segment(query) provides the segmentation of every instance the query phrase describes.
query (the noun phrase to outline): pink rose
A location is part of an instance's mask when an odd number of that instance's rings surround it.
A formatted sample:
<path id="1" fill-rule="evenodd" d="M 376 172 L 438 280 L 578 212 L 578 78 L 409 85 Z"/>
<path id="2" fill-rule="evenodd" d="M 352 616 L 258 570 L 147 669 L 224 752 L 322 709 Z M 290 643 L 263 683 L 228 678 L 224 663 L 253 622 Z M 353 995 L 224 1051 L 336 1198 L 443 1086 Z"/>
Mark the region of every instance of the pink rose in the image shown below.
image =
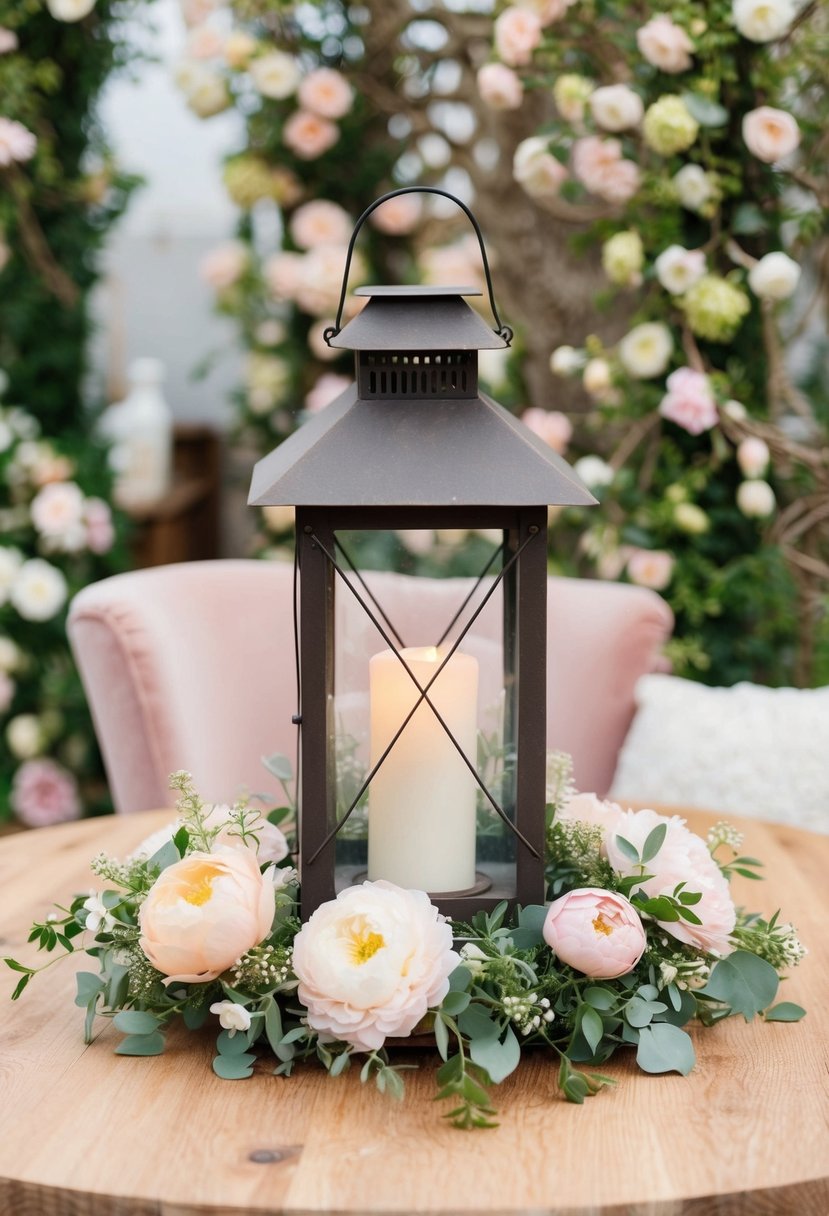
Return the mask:
<path id="1" fill-rule="evenodd" d="M 316 413 L 322 410 L 354 383 L 351 378 L 333 373 L 323 373 L 305 398 L 305 408 L 308 413 Z"/>
<path id="2" fill-rule="evenodd" d="M 510 66 L 521 66 L 530 62 L 533 52 L 540 44 L 542 33 L 542 24 L 537 14 L 527 9 L 509 6 L 495 21 L 494 31 L 496 51 L 502 60 Z"/>
<path id="3" fill-rule="evenodd" d="M 614 979 L 632 970 L 643 954 L 647 943 L 645 932 L 638 914 L 630 902 L 620 894 L 599 888 L 579 888 L 560 897 L 550 904 L 542 931 L 545 940 L 561 961 L 588 976 L 599 979 Z"/>
<path id="4" fill-rule="evenodd" d="M 686 367 L 675 370 L 666 380 L 668 391 L 660 403 L 659 412 L 663 417 L 672 421 L 693 435 L 698 435 L 714 426 L 718 420 L 718 413 L 708 377 L 704 374 Z"/>
<path id="5" fill-rule="evenodd" d="M 81 814 L 81 804 L 76 780 L 68 770 L 51 759 L 43 758 L 30 760 L 21 765 L 14 774 L 10 800 L 11 808 L 20 820 L 29 827 L 49 826 L 78 818 Z"/>
<path id="6" fill-rule="evenodd" d="M 349 112 L 353 103 L 353 90 L 342 74 L 334 69 L 322 67 L 310 72 L 300 83 L 297 94 L 300 105 L 306 110 L 322 118 L 331 119 L 341 118 Z"/>
<path id="7" fill-rule="evenodd" d="M 216 247 L 203 256 L 199 264 L 199 272 L 202 279 L 216 291 L 222 291 L 234 285 L 246 270 L 249 262 L 249 249 L 242 241 L 228 241 Z"/>
<path id="8" fill-rule="evenodd" d="M 617 139 L 588 136 L 577 140 L 573 148 L 572 161 L 574 174 L 591 193 L 614 203 L 623 203 L 634 195 L 639 186 L 639 168 L 633 161 L 623 159 L 621 144 Z"/>
<path id="9" fill-rule="evenodd" d="M 495 110 L 514 110 L 520 107 L 523 99 L 524 91 L 522 82 L 516 73 L 504 63 L 489 63 L 480 68 L 477 74 L 477 84 L 479 95 L 486 105 Z"/>
<path id="10" fill-rule="evenodd" d="M 14 162 L 25 162 L 34 156 L 37 146 L 37 139 L 33 133 L 20 123 L 5 117 L 0 117 L 0 166 L 7 166 Z"/>
<path id="11" fill-rule="evenodd" d="M 5 54 L 13 52 L 17 49 L 19 44 L 17 35 L 11 30 L 4 27 L 0 27 L 0 54 Z"/>
<path id="12" fill-rule="evenodd" d="M 631 553 L 627 562 L 627 571 L 632 583 L 657 591 L 665 590 L 671 580 L 674 563 L 674 557 L 667 551 L 638 549 Z"/>
<path id="13" fill-rule="evenodd" d="M 283 139 L 286 145 L 300 160 L 315 160 L 333 146 L 339 140 L 339 131 L 334 123 L 307 110 L 297 110 L 287 120 L 283 129 Z"/>
<path id="14" fill-rule="evenodd" d="M 92 497 L 85 500 L 83 513 L 86 526 L 86 543 L 91 552 L 98 554 L 106 553 L 111 549 L 115 539 L 115 531 L 113 526 L 111 509 L 105 501 L 96 497 Z"/>
<path id="15" fill-rule="evenodd" d="M 299 253 L 291 252 L 282 252 L 273 255 L 266 260 L 263 269 L 263 276 L 270 293 L 277 299 L 290 300 L 294 299 L 302 281 L 305 257 Z"/>
<path id="16" fill-rule="evenodd" d="M 420 195 L 399 195 L 386 201 L 371 214 L 370 221 L 377 230 L 392 236 L 405 235 L 413 231 L 421 218 L 423 207 Z"/>
<path id="17" fill-rule="evenodd" d="M 767 106 L 762 106 L 745 114 L 742 126 L 743 138 L 750 152 L 764 163 L 775 163 L 796 150 L 800 142 L 800 131 L 796 119 L 787 112 Z"/>
<path id="18" fill-rule="evenodd" d="M 700 893 L 702 897 L 691 909 L 702 923 L 697 925 L 684 921 L 659 922 L 664 930 L 678 940 L 708 952 L 726 956 L 733 948 L 729 939 L 736 922 L 736 913 L 727 882 L 704 841 L 685 826 L 685 821 L 677 816 L 667 817 L 648 809 L 623 812 L 618 821 L 615 834 L 609 834 L 606 843 L 608 860 L 616 871 L 626 876 L 637 872 L 637 866 L 623 854 L 616 843 L 616 835 L 621 835 L 641 853 L 646 839 L 652 830 L 663 823 L 667 826 L 666 836 L 658 854 L 646 864 L 651 876 L 640 889 L 650 897 L 665 894 L 672 895 L 677 885 L 684 882 L 689 893 Z"/>
<path id="19" fill-rule="evenodd" d="M 323 245 L 347 245 L 351 234 L 353 224 L 346 211 L 336 203 L 326 200 L 314 200 L 299 207 L 292 216 L 288 228 L 294 241 L 301 249 L 308 249 Z"/>
<path id="20" fill-rule="evenodd" d="M 535 434 L 556 452 L 560 454 L 564 453 L 572 436 L 573 430 L 572 425 L 567 417 L 559 411 L 550 411 L 532 406 L 521 415 L 521 421 Z"/>
<path id="21" fill-rule="evenodd" d="M 40 535 L 59 542 L 74 533 L 82 522 L 84 503 L 83 493 L 75 482 L 60 482 L 50 482 L 42 488 L 31 502 L 30 509 L 32 522 Z"/>
<path id="22" fill-rule="evenodd" d="M 662 71 L 671 74 L 681 73 L 691 68 L 694 45 L 687 33 L 682 27 L 676 24 L 665 14 L 659 14 L 651 19 L 637 31 L 636 37 L 639 50 L 648 62 Z"/>

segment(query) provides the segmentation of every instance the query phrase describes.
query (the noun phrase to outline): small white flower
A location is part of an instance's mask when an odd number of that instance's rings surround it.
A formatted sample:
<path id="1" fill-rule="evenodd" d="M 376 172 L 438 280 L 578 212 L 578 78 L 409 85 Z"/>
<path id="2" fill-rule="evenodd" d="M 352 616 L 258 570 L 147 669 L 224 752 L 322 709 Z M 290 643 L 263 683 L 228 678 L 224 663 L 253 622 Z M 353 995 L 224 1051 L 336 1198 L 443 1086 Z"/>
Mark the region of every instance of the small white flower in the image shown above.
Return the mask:
<path id="1" fill-rule="evenodd" d="M 273 99 L 285 99 L 296 91 L 300 81 L 300 73 L 295 59 L 284 51 L 275 50 L 252 60 L 248 69 L 252 82 L 261 95 Z"/>
<path id="2" fill-rule="evenodd" d="M 589 97 L 589 104 L 593 118 L 600 127 L 607 131 L 618 132 L 630 129 L 637 126 L 643 117 L 644 109 L 642 98 L 624 83 L 597 88 Z"/>
<path id="3" fill-rule="evenodd" d="M 741 471 L 746 478 L 751 479 L 761 478 L 768 466 L 770 459 L 770 451 L 767 444 L 760 437 L 750 436 L 740 442 L 737 449 L 737 461 Z"/>
<path id="4" fill-rule="evenodd" d="M 773 489 L 766 481 L 759 479 L 750 479 L 742 482 L 738 488 L 736 497 L 737 505 L 742 514 L 750 518 L 766 518 L 772 514 L 776 505 L 776 500 Z"/>
<path id="5" fill-rule="evenodd" d="M 764 256 L 749 270 L 748 277 L 749 286 L 758 298 L 779 301 L 787 299 L 793 295 L 799 282 L 801 271 L 799 264 L 782 251 L 775 251 Z"/>
<path id="6" fill-rule="evenodd" d="M 100 894 L 92 892 L 88 898 L 84 901 L 83 908 L 87 911 L 86 928 L 96 934 L 100 931 L 107 933 L 111 932 L 117 922 L 106 907 Z"/>
<path id="7" fill-rule="evenodd" d="M 734 22 L 740 33 L 749 40 L 758 43 L 763 43 L 778 39 L 787 32 L 795 16 L 795 7 L 791 0 L 734 0 L 732 11 Z"/>
<path id="8" fill-rule="evenodd" d="M 722 412 L 733 420 L 738 421 L 746 419 L 749 413 L 746 408 L 741 402 L 731 399 L 722 406 Z"/>
<path id="9" fill-rule="evenodd" d="M 47 6 L 51 15 L 57 20 L 69 23 L 79 21 L 88 15 L 95 6 L 96 0 L 47 0 Z"/>
<path id="10" fill-rule="evenodd" d="M 674 346 L 671 332 L 665 324 L 658 322 L 647 322 L 636 326 L 620 341 L 618 351 L 620 361 L 628 374 L 638 379 L 648 379 L 661 375 L 667 368 Z"/>
<path id="11" fill-rule="evenodd" d="M 577 460 L 573 469 L 586 485 L 591 488 L 603 487 L 611 484 L 615 475 L 613 468 L 598 455 L 587 455 Z"/>
<path id="12" fill-rule="evenodd" d="M 661 285 L 671 294 L 676 296 L 681 295 L 703 276 L 706 270 L 706 261 L 704 253 L 699 250 L 690 250 L 678 245 L 670 245 L 656 259 L 654 265 L 656 276 Z"/>
<path id="13" fill-rule="evenodd" d="M 251 1015 L 245 1007 L 235 1002 L 228 1000 L 214 1003 L 210 1007 L 210 1012 L 218 1016 L 222 1028 L 229 1031 L 229 1037 L 233 1037 L 237 1031 L 247 1031 L 251 1024 Z"/>
<path id="14" fill-rule="evenodd" d="M 672 180 L 681 206 L 695 212 L 699 212 L 714 198 L 716 191 L 716 186 L 711 176 L 697 164 L 686 164 L 674 176 Z"/>
<path id="15" fill-rule="evenodd" d="M 34 621 L 45 621 L 54 617 L 64 605 L 68 592 L 66 580 L 61 571 L 43 559 L 33 558 L 23 564 L 11 588 L 9 599 L 23 619 Z"/>
<path id="16" fill-rule="evenodd" d="M 6 728 L 6 738 L 9 749 L 16 758 L 23 761 L 31 759 L 40 753 L 43 743 L 43 737 L 41 723 L 37 715 L 28 713 L 17 715 L 9 721 Z"/>
<path id="17" fill-rule="evenodd" d="M 293 867 L 281 867 L 274 865 L 270 865 L 264 872 L 271 880 L 276 891 L 286 886 L 297 883 L 299 879 L 298 871 Z"/>
<path id="18" fill-rule="evenodd" d="M 582 378 L 582 382 L 585 389 L 593 398 L 601 399 L 612 387 L 612 377 L 609 363 L 603 358 L 596 357 L 589 360 L 585 366 Z"/>
<path id="19" fill-rule="evenodd" d="M 554 350 L 550 357 L 550 367 L 553 374 L 564 377 L 573 375 L 584 367 L 586 360 L 584 352 L 569 345 L 562 345 Z"/>

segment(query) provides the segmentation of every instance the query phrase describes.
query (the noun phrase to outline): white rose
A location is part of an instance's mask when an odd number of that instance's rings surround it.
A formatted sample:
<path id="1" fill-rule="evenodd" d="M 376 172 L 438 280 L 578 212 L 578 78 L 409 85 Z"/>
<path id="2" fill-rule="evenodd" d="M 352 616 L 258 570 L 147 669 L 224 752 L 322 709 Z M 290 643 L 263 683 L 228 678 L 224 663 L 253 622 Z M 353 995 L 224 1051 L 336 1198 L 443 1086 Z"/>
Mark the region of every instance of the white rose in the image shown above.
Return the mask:
<path id="1" fill-rule="evenodd" d="M 6 728 L 6 739 L 10 750 L 17 759 L 25 761 L 31 759 L 39 754 L 43 744 L 43 733 L 39 718 L 33 714 L 20 714 L 10 720 Z"/>
<path id="2" fill-rule="evenodd" d="M 516 149 L 513 161 L 513 177 L 530 197 L 541 198 L 558 196 L 562 183 L 568 178 L 568 170 L 549 152 L 549 142 L 546 137 L 538 136 L 523 140 Z"/>
<path id="3" fill-rule="evenodd" d="M 716 190 L 714 183 L 710 175 L 697 164 L 686 164 L 674 176 L 672 180 L 680 203 L 683 207 L 694 212 L 698 212 L 714 197 Z"/>
<path id="4" fill-rule="evenodd" d="M 584 352 L 569 345 L 562 345 L 554 350 L 550 357 L 550 367 L 553 374 L 564 377 L 572 375 L 583 368 L 586 361 Z"/>
<path id="5" fill-rule="evenodd" d="M 582 382 L 585 389 L 590 395 L 596 398 L 600 398 L 612 388 L 612 380 L 610 366 L 606 359 L 596 357 L 589 360 L 585 366 L 582 378 Z"/>
<path id="6" fill-rule="evenodd" d="M 667 368 L 674 346 L 672 335 L 667 326 L 659 322 L 646 322 L 635 327 L 619 342 L 618 353 L 620 361 L 628 374 L 638 379 L 648 379 L 662 374 Z"/>
<path id="7" fill-rule="evenodd" d="M 237 1031 L 246 1032 L 250 1027 L 252 1019 L 249 1011 L 242 1005 L 229 1000 L 224 1000 L 210 1005 L 210 1012 L 218 1016 L 221 1027 L 229 1032 L 229 1037 L 233 1037 Z"/>
<path id="8" fill-rule="evenodd" d="M 273 99 L 284 99 L 294 93 L 299 85 L 300 73 L 295 58 L 284 52 L 275 50 L 251 61 L 248 69 L 252 82 L 261 95 Z"/>
<path id="9" fill-rule="evenodd" d="M 737 449 L 737 461 L 741 471 L 746 478 L 751 479 L 760 478 L 768 466 L 770 459 L 770 451 L 767 444 L 758 437 L 751 436 L 741 441 Z"/>
<path id="10" fill-rule="evenodd" d="M 644 109 L 642 99 L 628 85 L 618 84 L 598 88 L 590 95 L 589 102 L 592 115 L 596 123 L 605 130 L 615 132 L 627 130 L 637 126 L 643 117 Z"/>
<path id="11" fill-rule="evenodd" d="M 763 43 L 778 39 L 787 32 L 795 16 L 795 7 L 791 0 L 734 0 L 732 11 L 734 22 L 740 33 L 746 38 L 754 42 Z"/>
<path id="12" fill-rule="evenodd" d="M 22 618 L 33 621 L 46 621 L 55 616 L 64 605 L 68 592 L 66 581 L 61 571 L 43 559 L 35 558 L 27 561 L 23 564 L 12 586 L 9 599 Z"/>
<path id="13" fill-rule="evenodd" d="M 0 546 L 0 605 L 6 602 L 9 597 L 10 592 L 16 580 L 23 563 L 23 554 L 16 548 Z"/>
<path id="14" fill-rule="evenodd" d="M 681 295 L 706 273 L 706 261 L 704 253 L 700 250 L 690 250 L 678 245 L 670 245 L 655 259 L 654 268 L 658 281 L 669 293 L 676 296 Z"/>
<path id="15" fill-rule="evenodd" d="M 574 471 L 590 489 L 611 485 L 615 475 L 613 468 L 598 455 L 587 455 L 577 460 L 574 466 Z"/>
<path id="16" fill-rule="evenodd" d="M 787 299 L 795 292 L 800 278 L 801 270 L 799 264 L 782 251 L 768 253 L 752 266 L 747 276 L 750 288 L 758 298 L 779 301 Z"/>
<path id="17" fill-rule="evenodd" d="M 736 421 L 741 421 L 747 418 L 748 412 L 743 404 L 737 400 L 731 399 L 722 406 L 722 412 L 727 416 Z"/>
<path id="18" fill-rule="evenodd" d="M 67 22 L 76 22 L 87 16 L 95 8 L 96 0 L 47 0 L 47 6 L 50 13 L 56 20 Z"/>
<path id="19" fill-rule="evenodd" d="M 746 516 L 750 518 L 766 518 L 772 514 L 776 505 L 776 501 L 773 489 L 766 481 L 758 479 L 749 479 L 741 483 L 737 490 L 736 498 L 738 509 Z"/>
<path id="20" fill-rule="evenodd" d="M 184 88 L 185 98 L 188 106 L 198 117 L 205 118 L 211 117 L 227 109 L 232 101 L 225 80 L 221 74 L 201 64 L 193 64 L 188 85 Z"/>
<path id="21" fill-rule="evenodd" d="M 19 648 L 13 640 L 6 636 L 0 636 L 0 671 L 9 672 L 13 672 L 19 665 L 21 658 L 21 653 Z M 0 550 L 0 555 L 5 551 Z"/>

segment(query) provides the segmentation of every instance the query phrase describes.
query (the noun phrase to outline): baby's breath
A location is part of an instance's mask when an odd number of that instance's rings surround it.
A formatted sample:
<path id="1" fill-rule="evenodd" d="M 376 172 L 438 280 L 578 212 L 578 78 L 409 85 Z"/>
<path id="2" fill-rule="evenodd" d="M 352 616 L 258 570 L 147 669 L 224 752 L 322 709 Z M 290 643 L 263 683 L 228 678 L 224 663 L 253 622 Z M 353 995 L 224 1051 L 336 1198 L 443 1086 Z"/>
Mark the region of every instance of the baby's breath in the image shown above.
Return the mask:
<path id="1" fill-rule="evenodd" d="M 281 947 L 270 945 L 260 945 L 248 950 L 231 968 L 233 987 L 260 993 L 283 989 L 288 985 L 291 974 L 292 950 L 288 947 Z"/>

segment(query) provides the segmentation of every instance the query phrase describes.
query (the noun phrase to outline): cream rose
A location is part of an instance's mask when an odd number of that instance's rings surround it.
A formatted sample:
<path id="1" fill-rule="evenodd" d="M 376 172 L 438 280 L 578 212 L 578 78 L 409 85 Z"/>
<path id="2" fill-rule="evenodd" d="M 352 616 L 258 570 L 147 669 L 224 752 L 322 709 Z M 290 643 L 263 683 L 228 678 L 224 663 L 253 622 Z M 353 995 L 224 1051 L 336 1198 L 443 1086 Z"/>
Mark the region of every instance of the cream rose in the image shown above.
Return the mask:
<path id="1" fill-rule="evenodd" d="M 662 287 L 673 295 L 681 295 L 686 291 L 706 273 L 706 255 L 700 250 L 690 250 L 678 245 L 670 245 L 655 259 L 654 266 L 655 274 Z"/>
<path id="2" fill-rule="evenodd" d="M 800 144 L 800 132 L 798 124 L 794 117 L 787 112 L 768 106 L 761 106 L 745 114 L 742 125 L 742 132 L 745 143 L 751 153 L 760 160 L 766 163 L 775 163 L 795 151 Z"/>
<path id="3" fill-rule="evenodd" d="M 637 126 L 642 119 L 644 111 L 642 99 L 628 85 L 618 84 L 598 88 L 590 95 L 589 104 L 592 115 L 596 123 L 605 130 L 615 132 L 627 130 Z"/>
<path id="4" fill-rule="evenodd" d="M 778 39 L 787 32 L 795 16 L 795 7 L 791 0 L 734 0 L 732 8 L 734 23 L 741 34 L 752 42 L 763 43 Z"/>
<path id="5" fill-rule="evenodd" d="M 737 449 L 737 461 L 741 471 L 746 478 L 760 478 L 768 466 L 770 459 L 770 450 L 765 441 L 758 437 L 750 436 L 740 442 Z"/>
<path id="6" fill-rule="evenodd" d="M 524 91 L 523 85 L 517 74 L 509 67 L 501 63 L 489 63 L 482 66 L 477 72 L 477 86 L 480 97 L 490 108 L 498 110 L 513 110 L 520 107 L 523 99 Z"/>
<path id="7" fill-rule="evenodd" d="M 645 60 L 667 74 L 677 74 L 688 70 L 692 65 L 691 57 L 694 51 L 694 46 L 686 31 L 680 26 L 674 23 L 667 14 L 659 14 L 651 19 L 637 31 L 636 38 L 638 47 Z"/>
<path id="8" fill-rule="evenodd" d="M 748 282 L 751 289 L 758 298 L 776 301 L 781 301 L 790 298 L 797 288 L 801 273 L 799 264 L 782 251 L 774 251 L 764 256 L 750 268 L 748 275 Z"/>
<path id="9" fill-rule="evenodd" d="M 736 500 L 738 508 L 742 514 L 749 518 L 765 518 L 773 514 L 776 504 L 776 500 L 774 492 L 770 484 L 763 479 L 749 479 L 742 482 L 737 489 Z"/>
<path id="10" fill-rule="evenodd" d="M 94 9 L 97 0 L 47 0 L 47 6 L 51 16 L 60 21 L 70 23 L 82 20 Z"/>
<path id="11" fill-rule="evenodd" d="M 271 99 L 285 99 L 295 92 L 299 83 L 300 75 L 295 59 L 284 51 L 274 50 L 255 59 L 251 62 L 248 69 L 251 80 L 260 94 Z"/>
<path id="12" fill-rule="evenodd" d="M 140 946 L 152 965 L 168 978 L 164 982 L 201 983 L 215 979 L 249 949 L 263 941 L 270 931 L 275 909 L 274 886 L 267 874 L 261 874 L 255 854 L 246 847 L 210 853 L 194 852 L 163 871 L 149 892 L 139 912 Z"/>
<path id="13" fill-rule="evenodd" d="M 388 1036 L 407 1037 L 429 1009 L 438 1005 L 448 990 L 448 977 L 461 961 L 452 948 L 452 930 L 423 892 L 405 890 L 383 880 L 347 888 L 334 900 L 320 906 L 300 930 L 294 941 L 293 968 L 299 980 L 298 997 L 307 1009 L 308 1024 L 316 1030 L 352 1044 L 359 1051 L 379 1050 Z"/>
<path id="14" fill-rule="evenodd" d="M 567 169 L 550 153 L 548 138 L 541 136 L 533 136 L 524 140 L 517 146 L 513 160 L 513 177 L 530 197 L 540 198 L 557 196 L 563 183 L 568 177 Z"/>
<path id="15" fill-rule="evenodd" d="M 618 351 L 620 362 L 628 374 L 638 379 L 648 379 L 662 374 L 668 365 L 674 346 L 672 335 L 667 326 L 660 322 L 646 322 L 636 326 L 620 341 Z"/>

